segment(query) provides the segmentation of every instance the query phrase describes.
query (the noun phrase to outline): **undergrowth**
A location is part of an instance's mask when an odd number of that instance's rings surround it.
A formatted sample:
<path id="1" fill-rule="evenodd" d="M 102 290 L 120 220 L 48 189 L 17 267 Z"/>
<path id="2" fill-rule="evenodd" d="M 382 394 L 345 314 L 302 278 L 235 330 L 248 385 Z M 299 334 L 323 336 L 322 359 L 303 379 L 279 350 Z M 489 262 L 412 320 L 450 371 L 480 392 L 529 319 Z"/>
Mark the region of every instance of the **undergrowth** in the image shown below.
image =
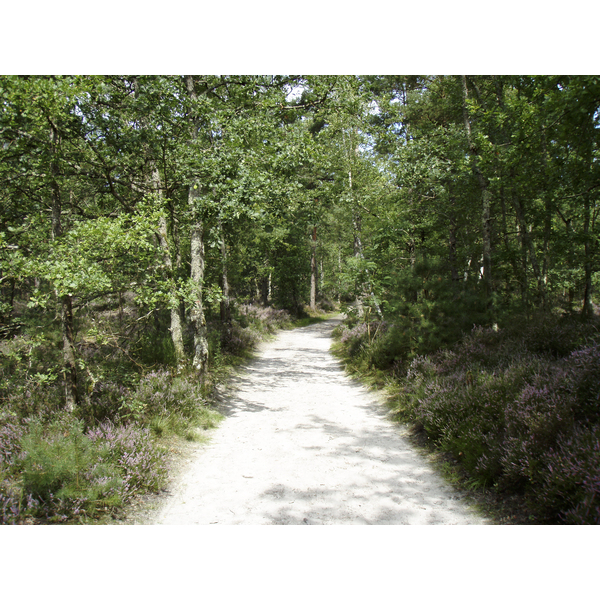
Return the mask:
<path id="1" fill-rule="evenodd" d="M 223 418 L 212 399 L 214 386 L 228 375 L 232 367 L 249 357 L 257 342 L 280 329 L 295 326 L 287 311 L 246 305 L 235 310 L 230 323 L 208 322 L 208 338 L 210 355 L 209 372 L 200 382 L 189 368 L 179 369 L 174 366 L 172 343 L 164 334 L 164 316 L 146 324 L 133 313 L 129 319 L 108 311 L 100 326 L 98 318 L 93 322 L 80 315 L 77 341 L 80 402 L 72 413 L 65 412 L 61 380 L 60 334 L 57 323 L 39 316 L 27 320 L 21 333 L 0 342 L 0 524 L 43 523 L 94 523 L 118 516 L 135 496 L 160 490 L 165 484 L 169 466 L 167 448 L 175 438 L 191 441 L 202 441 L 206 430 L 216 427 Z"/>

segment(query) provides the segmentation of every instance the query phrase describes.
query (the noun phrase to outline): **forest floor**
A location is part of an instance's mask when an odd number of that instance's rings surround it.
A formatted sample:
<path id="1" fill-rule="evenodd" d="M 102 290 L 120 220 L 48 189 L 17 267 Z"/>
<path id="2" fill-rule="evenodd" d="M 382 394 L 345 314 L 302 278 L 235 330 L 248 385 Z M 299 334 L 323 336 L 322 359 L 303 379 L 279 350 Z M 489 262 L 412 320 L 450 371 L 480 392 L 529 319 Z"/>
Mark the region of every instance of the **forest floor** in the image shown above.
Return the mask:
<path id="1" fill-rule="evenodd" d="M 220 409 L 228 418 L 211 433 L 209 443 L 184 445 L 173 449 L 173 469 L 169 486 L 162 494 L 141 499 L 120 522 L 124 524 L 310 524 L 489 524 L 493 522 L 468 502 L 466 495 L 445 482 L 430 460 L 410 440 L 409 429 L 390 420 L 381 394 L 369 390 L 346 375 L 341 365 L 329 352 L 332 329 L 341 321 L 341 317 L 302 328 L 280 332 L 273 341 L 261 344 L 254 360 L 235 374 L 221 392 Z"/>

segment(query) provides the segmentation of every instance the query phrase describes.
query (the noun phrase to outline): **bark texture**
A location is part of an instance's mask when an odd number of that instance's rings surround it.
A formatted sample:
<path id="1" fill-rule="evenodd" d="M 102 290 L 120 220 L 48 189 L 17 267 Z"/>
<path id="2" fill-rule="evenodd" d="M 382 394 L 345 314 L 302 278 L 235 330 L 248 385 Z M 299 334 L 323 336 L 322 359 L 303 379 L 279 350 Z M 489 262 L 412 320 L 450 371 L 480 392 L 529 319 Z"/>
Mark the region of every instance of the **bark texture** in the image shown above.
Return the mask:
<path id="1" fill-rule="evenodd" d="M 203 304 L 203 288 L 205 264 L 205 254 L 203 234 L 204 226 L 200 211 L 201 189 L 198 181 L 193 181 L 188 190 L 188 204 L 192 218 L 190 233 L 192 304 L 190 308 L 190 320 L 193 329 L 194 345 L 193 367 L 200 378 L 205 375 L 208 363 L 209 353 L 205 318 Z M 193 77 L 188 75 L 185 79 L 187 91 L 193 104 L 198 100 Z M 190 133 L 193 144 L 198 138 L 199 123 L 192 110 L 190 114 Z"/>

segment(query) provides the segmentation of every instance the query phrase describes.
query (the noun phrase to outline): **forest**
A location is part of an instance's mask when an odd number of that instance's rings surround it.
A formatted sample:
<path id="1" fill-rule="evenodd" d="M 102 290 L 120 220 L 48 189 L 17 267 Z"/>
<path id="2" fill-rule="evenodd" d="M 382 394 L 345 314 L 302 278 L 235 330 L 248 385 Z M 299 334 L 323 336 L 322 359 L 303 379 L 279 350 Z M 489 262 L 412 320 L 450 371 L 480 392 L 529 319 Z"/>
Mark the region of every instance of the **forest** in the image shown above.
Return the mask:
<path id="1" fill-rule="evenodd" d="M 169 436 L 195 440 L 221 419 L 211 392 L 216 382 L 245 357 L 262 336 L 339 310 L 348 316 L 336 332 L 336 352 L 349 371 L 388 389 L 394 415 L 459 464 L 463 484 L 517 499 L 529 523 L 600 524 L 600 352 L 599 347 L 600 76 L 413 76 L 149 76 L 1 76 L 0 86 L 0 523 L 92 522 L 117 513 L 136 495 L 161 489 L 168 471 Z"/>

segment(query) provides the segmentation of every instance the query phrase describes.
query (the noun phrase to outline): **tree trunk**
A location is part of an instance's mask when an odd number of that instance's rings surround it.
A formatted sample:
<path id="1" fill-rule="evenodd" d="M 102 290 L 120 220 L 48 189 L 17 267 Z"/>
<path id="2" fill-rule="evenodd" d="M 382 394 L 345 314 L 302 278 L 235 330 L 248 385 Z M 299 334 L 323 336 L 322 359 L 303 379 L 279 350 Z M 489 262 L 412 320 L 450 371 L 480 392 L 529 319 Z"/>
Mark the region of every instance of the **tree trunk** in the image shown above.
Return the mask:
<path id="1" fill-rule="evenodd" d="M 323 258 L 321 255 L 319 262 L 318 272 L 319 274 L 319 295 L 323 298 L 324 282 L 324 273 Z"/>
<path id="2" fill-rule="evenodd" d="M 525 287 L 527 287 L 527 254 L 529 257 L 529 261 L 532 267 L 537 283 L 538 292 L 541 299 L 543 298 L 543 289 L 542 276 L 536 254 L 536 250 L 532 239 L 529 234 L 528 227 L 522 205 L 514 191 L 512 192 L 512 202 L 517 219 L 520 239 L 522 244 L 523 257 L 523 278 L 525 282 Z"/>
<path id="3" fill-rule="evenodd" d="M 65 369 L 65 390 L 66 406 L 67 410 L 72 411 L 79 400 L 77 386 L 78 379 L 76 365 L 74 339 L 74 322 L 71 296 L 66 295 L 61 298 L 61 326 L 63 342 L 63 361 Z"/>
<path id="4" fill-rule="evenodd" d="M 310 307 L 312 311 L 316 311 L 316 293 L 317 271 L 316 246 L 317 246 L 317 228 L 318 227 L 314 226 L 312 235 L 311 256 L 311 277 L 310 300 Z"/>
<path id="5" fill-rule="evenodd" d="M 468 140 L 470 152 L 474 160 L 473 169 L 477 179 L 481 192 L 482 212 L 481 211 L 482 234 L 483 264 L 483 279 L 485 292 L 488 299 L 491 300 L 492 288 L 492 255 L 491 232 L 491 193 L 488 188 L 488 182 L 478 165 L 478 154 L 475 146 L 472 140 L 471 125 L 467 107 L 468 89 L 465 75 L 461 76 L 463 95 L 463 118 Z"/>
<path id="6" fill-rule="evenodd" d="M 171 293 L 170 306 L 170 331 L 175 353 L 175 357 L 178 367 L 181 367 L 185 361 L 185 354 L 183 340 L 181 312 L 180 302 L 177 296 L 176 269 L 174 266 L 175 242 L 167 222 L 166 216 L 162 215 L 159 221 L 159 225 L 158 236 L 160 245 L 163 252 L 163 260 L 165 265 Z M 162 189 L 159 171 L 155 165 L 152 176 L 153 186 L 156 193 L 160 199 L 162 196 Z M 176 266 L 180 261 L 179 252 L 176 252 L 177 256 L 175 260 Z"/>
<path id="7" fill-rule="evenodd" d="M 590 200 L 589 193 L 584 194 L 584 227 L 583 231 L 584 235 L 584 294 L 582 311 L 582 315 L 587 318 L 593 316 L 593 309 L 591 300 L 592 286 L 592 255 L 590 239 Z"/>
<path id="8" fill-rule="evenodd" d="M 449 219 L 449 260 L 452 284 L 456 284 L 460 279 L 458 271 L 456 253 L 458 225 L 456 221 L 455 206 L 455 199 L 450 195 L 450 201 L 451 209 Z"/>
<path id="9" fill-rule="evenodd" d="M 521 283 L 519 276 L 520 271 L 514 259 L 508 232 L 507 217 L 507 211 L 504 186 L 501 184 L 499 195 L 499 200 L 501 211 L 501 227 L 505 253 L 511 266 L 515 278 Z M 511 281 L 508 271 L 506 269 L 505 282 L 505 292 L 507 296 L 510 296 L 512 290 Z M 525 291 L 522 287 L 522 297 L 525 298 Z"/>
<path id="10" fill-rule="evenodd" d="M 220 304 L 220 315 L 222 323 L 227 324 L 231 323 L 231 316 L 229 292 L 229 286 L 227 262 L 228 258 L 226 241 L 221 221 L 220 218 L 218 223 L 221 242 L 220 241 L 221 253 L 222 270 L 221 285 L 223 298 Z"/>
<path id="11" fill-rule="evenodd" d="M 169 235 L 166 217 L 161 216 L 159 223 L 159 227 L 158 236 L 160 245 L 163 252 L 163 260 L 165 264 L 171 292 L 172 296 L 170 300 L 170 331 L 175 353 L 175 358 L 178 366 L 182 366 L 185 361 L 185 354 L 183 341 L 182 326 L 180 303 L 177 298 L 177 289 L 172 254 L 172 236 Z"/>
<path id="12" fill-rule="evenodd" d="M 57 296 L 60 306 L 60 316 L 63 350 L 65 405 L 68 411 L 72 411 L 78 402 L 77 379 L 77 373 L 75 357 L 74 334 L 74 324 L 71 295 L 66 294 L 59 297 L 57 291 Z M 52 194 L 52 239 L 56 242 L 62 235 L 62 209 L 60 188 L 58 183 L 59 169 L 56 156 L 59 143 L 59 135 L 57 129 L 52 124 L 51 137 L 51 145 L 53 157 L 51 166 L 52 176 L 50 185 Z"/>
<path id="13" fill-rule="evenodd" d="M 193 328 L 194 348 L 193 367 L 201 379 L 205 375 L 208 365 L 209 351 L 207 337 L 206 324 L 203 306 L 203 288 L 205 265 L 205 253 L 203 235 L 203 222 L 200 212 L 200 183 L 194 180 L 188 189 L 188 205 L 192 219 L 190 234 L 191 266 L 191 275 L 193 294 L 192 305 L 190 311 L 190 320 Z M 193 105 L 197 100 L 193 77 L 189 75 L 185 77 L 187 90 Z M 199 124 L 192 111 L 190 118 L 191 134 L 192 142 L 196 141 L 198 136 Z"/>
<path id="14" fill-rule="evenodd" d="M 206 331 L 206 324 L 202 300 L 204 273 L 205 267 L 203 233 L 203 224 L 201 220 L 195 218 L 191 231 L 191 278 L 193 286 L 193 302 L 190 312 L 190 319 L 193 327 L 194 349 L 193 366 L 199 377 L 203 377 L 207 370 L 209 353 Z M 193 186 L 190 186 L 189 203 L 194 204 L 195 196 Z"/>
<path id="15" fill-rule="evenodd" d="M 547 292 L 548 286 L 548 279 L 550 260 L 549 251 L 550 245 L 550 241 L 552 234 L 552 223 L 553 205 L 551 196 L 548 192 L 548 153 L 546 141 L 546 137 L 544 129 L 542 127 L 542 135 L 543 165 L 546 176 L 544 180 L 544 187 L 543 191 L 545 200 L 544 201 L 545 208 L 544 219 L 544 233 L 543 248 L 542 271 L 542 299 L 544 307 L 548 308 L 548 296 Z"/>
<path id="16" fill-rule="evenodd" d="M 159 221 L 159 228 L 157 235 L 162 252 L 171 295 L 170 302 L 170 331 L 175 353 L 175 359 L 179 369 L 185 363 L 185 354 L 183 340 L 181 310 L 181 303 L 178 298 L 177 281 L 177 271 L 181 261 L 181 257 L 176 239 L 173 233 L 173 222 L 170 227 L 164 214 Z M 152 168 L 151 181 L 151 187 L 162 205 L 163 190 L 160 173 L 147 145 L 143 145 L 149 156 L 149 162 Z M 139 81 L 134 77 L 134 87 L 136 98 L 141 94 Z M 142 122 L 146 127 L 146 120 L 142 118 Z"/>

